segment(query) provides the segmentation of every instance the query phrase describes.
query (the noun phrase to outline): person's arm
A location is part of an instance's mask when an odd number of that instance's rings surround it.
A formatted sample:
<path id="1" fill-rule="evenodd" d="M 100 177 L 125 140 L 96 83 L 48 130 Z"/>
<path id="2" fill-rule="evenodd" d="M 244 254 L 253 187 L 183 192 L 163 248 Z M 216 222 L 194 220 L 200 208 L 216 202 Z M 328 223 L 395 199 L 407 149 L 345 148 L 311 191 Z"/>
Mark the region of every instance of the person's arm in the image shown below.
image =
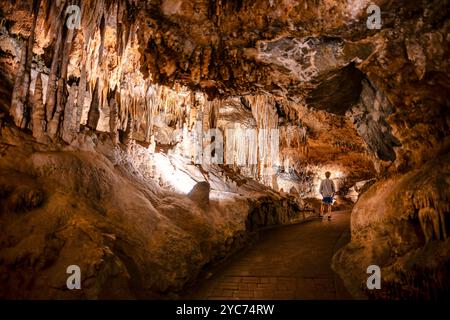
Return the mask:
<path id="1" fill-rule="evenodd" d="M 319 192 L 323 197 L 323 181 L 324 183 L 323 179 L 320 183 Z"/>
<path id="2" fill-rule="evenodd" d="M 336 188 L 333 180 L 331 180 L 332 189 L 333 193 L 333 197 L 334 197 L 336 192 Z"/>

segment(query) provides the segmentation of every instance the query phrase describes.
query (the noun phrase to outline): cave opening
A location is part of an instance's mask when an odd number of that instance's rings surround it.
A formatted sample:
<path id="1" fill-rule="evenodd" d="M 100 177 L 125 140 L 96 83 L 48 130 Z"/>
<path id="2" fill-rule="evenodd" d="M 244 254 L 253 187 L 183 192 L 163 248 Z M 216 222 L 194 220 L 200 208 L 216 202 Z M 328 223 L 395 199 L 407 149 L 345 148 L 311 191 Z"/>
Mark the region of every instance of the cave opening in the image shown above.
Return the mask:
<path id="1" fill-rule="evenodd" d="M 449 296 L 449 248 L 450 176 L 448 28 L 448 2 L 436 0 L 406 6 L 394 1 L 269 1 L 151 0 L 79 1 L 19 0 L 0 3 L 0 260 L 0 298 L 11 299 L 367 299 L 441 299 Z M 367 285 L 373 265 L 380 270 L 382 287 Z M 68 269 L 81 272 L 80 278 L 70 285 Z"/>

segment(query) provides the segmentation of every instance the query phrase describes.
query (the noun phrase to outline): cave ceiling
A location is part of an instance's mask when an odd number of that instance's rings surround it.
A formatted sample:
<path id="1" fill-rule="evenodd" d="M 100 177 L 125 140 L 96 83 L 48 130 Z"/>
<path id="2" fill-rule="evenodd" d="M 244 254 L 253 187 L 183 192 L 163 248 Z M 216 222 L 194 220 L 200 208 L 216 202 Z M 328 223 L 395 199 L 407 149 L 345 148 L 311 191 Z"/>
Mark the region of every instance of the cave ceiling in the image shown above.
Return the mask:
<path id="1" fill-rule="evenodd" d="M 121 1 L 87 1 L 82 13 L 81 25 L 74 37 L 75 42 L 80 42 L 78 38 L 88 38 L 92 36 L 93 23 L 99 26 L 104 37 L 104 46 L 108 48 L 108 41 L 113 35 L 109 28 L 117 30 L 116 37 L 121 38 L 115 49 L 120 56 L 129 41 L 136 40 L 134 49 L 139 52 L 138 61 L 129 61 L 131 65 L 137 67 L 145 78 L 149 77 L 155 82 L 172 86 L 177 83 L 206 92 L 211 98 L 260 93 L 285 97 L 295 102 L 304 102 L 308 98 L 312 105 L 327 107 L 327 98 L 321 104 L 316 89 L 337 90 L 353 88 L 359 75 L 344 73 L 352 66 L 363 70 L 373 55 L 383 47 L 387 36 L 378 30 L 369 30 L 365 23 L 368 15 L 364 9 L 369 5 L 369 1 L 284 1 L 178 0 L 138 1 Z M 383 27 L 390 28 L 411 20 L 411 12 L 397 1 L 376 1 L 388 14 L 383 17 Z M 30 9 L 29 1 L 19 1 L 24 12 L 14 14 L 8 18 L 15 22 L 18 34 L 26 37 L 29 30 L 30 18 L 26 11 Z M 56 38 L 48 31 L 46 38 L 38 40 L 38 47 L 33 50 L 43 53 L 44 64 L 49 68 L 53 49 Z M 51 1 L 44 3 L 47 8 L 45 17 L 38 17 L 48 20 L 47 29 L 52 32 L 54 15 L 62 14 L 50 6 Z M 338 111 L 332 106 L 330 111 L 342 114 L 344 109 L 355 102 L 351 96 Z M 82 50 L 82 45 L 75 44 L 71 51 Z M 349 83 L 337 79 L 343 75 L 349 77 Z M 111 69 L 115 63 L 108 63 Z M 323 82 L 336 82 L 328 85 Z"/>
<path id="2" fill-rule="evenodd" d="M 52 66 L 61 64 L 58 76 L 66 79 L 67 84 L 88 85 L 89 92 L 99 92 L 99 105 L 121 92 L 120 102 L 126 100 L 123 96 L 148 96 L 155 90 L 150 85 L 157 84 L 175 88 L 185 87 L 192 91 L 206 93 L 208 100 L 221 99 L 259 95 L 274 96 L 280 113 L 289 114 L 293 104 L 350 118 L 369 149 L 381 160 L 391 162 L 400 157 L 403 163 L 423 162 L 423 149 L 418 156 L 413 141 L 421 132 L 403 129 L 413 115 L 426 115 L 425 122 L 435 124 L 430 144 L 435 149 L 448 130 L 447 118 L 440 116 L 448 104 L 448 59 L 444 58 L 448 52 L 448 3 L 444 1 L 374 1 L 381 9 L 382 25 L 380 29 L 369 30 L 366 23 L 371 13 L 366 11 L 372 1 L 355 1 L 228 0 L 74 1 L 81 6 L 80 24 L 73 30 L 62 29 L 61 17 L 68 18 L 67 1 L 42 1 L 34 1 L 37 22 L 32 70 L 48 75 L 52 73 Z M 31 0 L 2 3 L 2 72 L 6 88 L 12 87 L 14 69 L 20 59 L 21 48 L 29 37 L 33 22 Z M 4 97 L 2 107 L 10 104 Z M 424 113 L 424 105 L 433 106 Z M 432 86 L 429 91 L 421 90 L 426 86 Z"/>

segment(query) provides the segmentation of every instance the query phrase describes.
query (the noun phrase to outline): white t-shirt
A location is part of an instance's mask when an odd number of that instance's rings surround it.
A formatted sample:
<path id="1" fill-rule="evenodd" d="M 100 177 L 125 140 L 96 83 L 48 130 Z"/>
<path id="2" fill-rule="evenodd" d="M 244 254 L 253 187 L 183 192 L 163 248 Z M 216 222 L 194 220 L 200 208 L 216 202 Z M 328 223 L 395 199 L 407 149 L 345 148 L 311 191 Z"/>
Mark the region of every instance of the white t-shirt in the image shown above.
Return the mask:
<path id="1" fill-rule="evenodd" d="M 327 179 L 322 180 L 320 186 L 319 190 L 320 194 L 324 197 L 333 197 L 335 193 L 335 187 L 334 182 L 330 179 L 327 178 Z"/>

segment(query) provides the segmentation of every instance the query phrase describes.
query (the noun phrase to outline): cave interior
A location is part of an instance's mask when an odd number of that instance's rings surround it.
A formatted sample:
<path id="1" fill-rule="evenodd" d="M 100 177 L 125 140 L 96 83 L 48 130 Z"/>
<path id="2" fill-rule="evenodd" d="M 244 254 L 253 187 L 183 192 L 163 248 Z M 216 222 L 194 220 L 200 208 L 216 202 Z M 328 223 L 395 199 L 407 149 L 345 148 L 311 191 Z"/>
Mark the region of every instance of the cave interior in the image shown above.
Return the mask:
<path id="1" fill-rule="evenodd" d="M 449 1 L 440 0 L 398 1 L 368 0 L 145 0 L 3 0 L 0 9 L 0 299 L 177 299 L 205 281 L 205 273 L 233 258 L 237 252 L 265 238 L 266 229 L 286 240 L 293 225 L 304 238 L 299 246 L 308 246 L 307 232 L 325 233 L 337 223 L 349 236 L 323 264 L 337 276 L 351 299 L 437 299 L 450 296 L 450 253 L 449 54 Z M 335 186 L 332 221 L 319 219 L 322 198 L 319 188 L 328 171 Z M 366 286 L 368 266 L 377 265 L 382 271 L 382 289 L 372 290 Z M 68 290 L 68 266 L 76 266 L 82 274 L 79 290 Z M 313 249 L 296 259 L 300 270 L 308 255 L 321 255 Z M 266 286 L 242 298 L 259 298 Z M 297 290 L 296 295 L 277 298 L 310 299 Z M 261 267 L 272 265 L 269 258 L 254 263 Z M 271 246 L 288 246 L 274 240 Z"/>

